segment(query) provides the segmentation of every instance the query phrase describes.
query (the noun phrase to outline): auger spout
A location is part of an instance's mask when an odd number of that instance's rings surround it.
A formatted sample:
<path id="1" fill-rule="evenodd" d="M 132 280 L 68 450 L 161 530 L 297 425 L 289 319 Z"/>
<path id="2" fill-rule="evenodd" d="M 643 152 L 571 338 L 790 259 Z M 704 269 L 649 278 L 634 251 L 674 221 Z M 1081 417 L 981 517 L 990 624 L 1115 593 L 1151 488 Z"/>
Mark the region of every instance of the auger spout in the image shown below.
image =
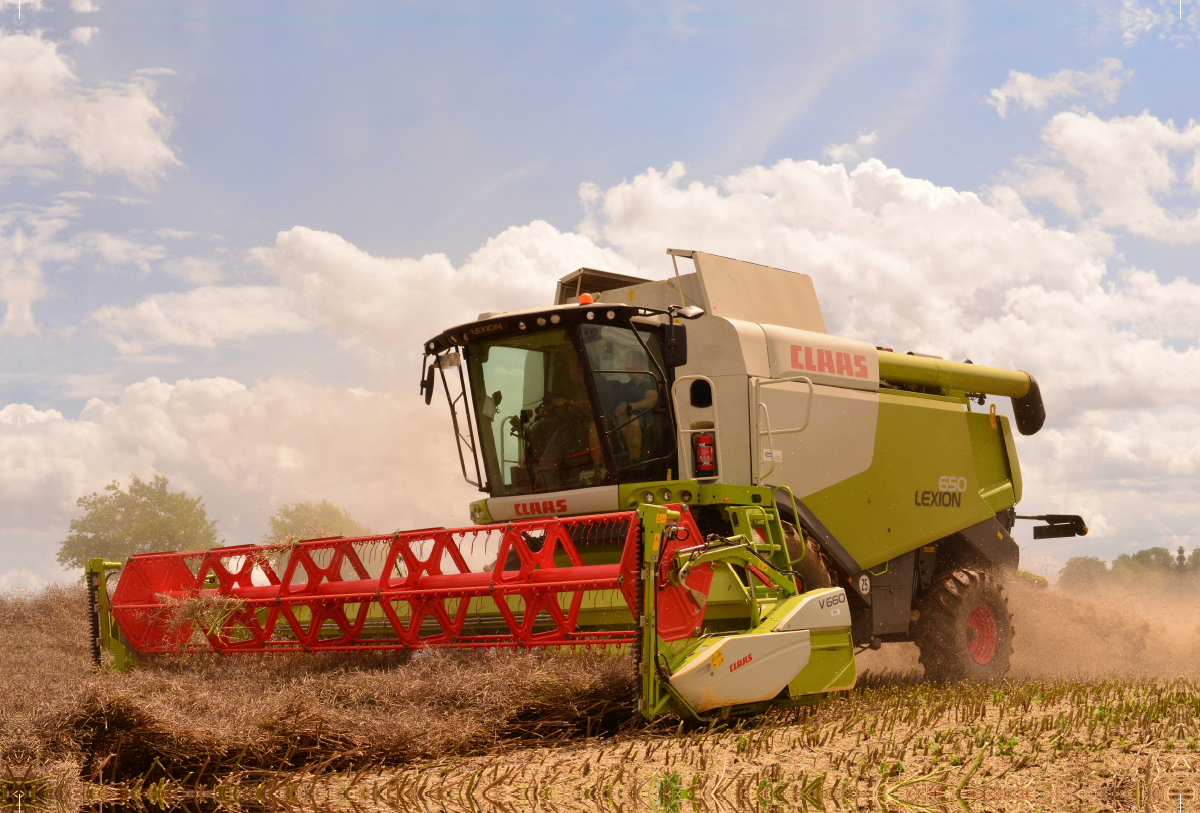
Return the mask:
<path id="1" fill-rule="evenodd" d="M 1025 435 L 1035 434 L 1045 422 L 1045 412 L 1039 387 L 1034 377 L 1027 372 L 886 351 L 879 351 L 880 380 L 899 385 L 912 385 L 958 391 L 1008 397 L 1012 400 L 1018 430 Z"/>

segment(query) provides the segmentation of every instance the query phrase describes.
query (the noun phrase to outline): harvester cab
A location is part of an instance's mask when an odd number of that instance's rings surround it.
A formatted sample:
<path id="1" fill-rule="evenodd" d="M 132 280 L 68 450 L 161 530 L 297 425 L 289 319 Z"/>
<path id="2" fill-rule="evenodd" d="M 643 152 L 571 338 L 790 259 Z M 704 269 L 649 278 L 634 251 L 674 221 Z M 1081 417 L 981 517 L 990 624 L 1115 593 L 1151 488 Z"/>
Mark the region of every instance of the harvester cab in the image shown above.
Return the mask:
<path id="1" fill-rule="evenodd" d="M 855 647 L 915 640 L 928 676 L 992 680 L 1007 672 L 1014 634 L 1002 584 L 1019 564 L 1011 532 L 1023 488 L 1012 426 L 994 407 L 980 411 L 988 396 L 1011 397 L 1017 432 L 1032 435 L 1045 419 L 1037 382 L 1027 373 L 907 354 L 828 334 L 810 277 L 699 252 L 671 250 L 672 262 L 692 260 L 694 271 L 657 282 L 583 268 L 561 279 L 553 306 L 485 315 L 426 341 L 420 389 L 427 403 L 441 389 L 449 405 L 463 476 L 486 495 L 469 506 L 473 526 L 133 556 L 110 595 L 106 579 L 116 564 L 94 559 L 87 567 L 97 658 L 124 668 L 142 657 L 186 651 L 378 653 L 430 649 L 605 649 L 631 655 L 640 679 L 637 708 L 646 719 L 668 712 L 703 720 L 813 702 L 856 683 Z M 1042 514 L 1037 539 L 1087 533 L 1081 517 Z"/>

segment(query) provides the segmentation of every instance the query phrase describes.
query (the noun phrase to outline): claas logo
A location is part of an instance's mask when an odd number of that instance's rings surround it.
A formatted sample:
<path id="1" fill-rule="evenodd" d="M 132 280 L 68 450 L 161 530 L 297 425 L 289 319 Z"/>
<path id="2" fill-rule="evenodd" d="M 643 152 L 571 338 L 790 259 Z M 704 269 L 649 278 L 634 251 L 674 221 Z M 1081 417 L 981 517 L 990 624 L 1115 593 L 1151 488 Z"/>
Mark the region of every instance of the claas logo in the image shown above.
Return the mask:
<path id="1" fill-rule="evenodd" d="M 859 378 L 868 378 L 868 371 L 865 355 L 854 355 L 844 352 L 838 352 L 817 347 L 793 345 L 791 349 L 791 361 L 793 369 Z"/>
<path id="2" fill-rule="evenodd" d="M 751 653 L 730 664 L 729 671 L 732 672 L 737 670 L 751 662 L 753 657 Z"/>
<path id="3" fill-rule="evenodd" d="M 556 501 L 547 500 L 540 502 L 535 501 L 514 504 L 514 513 L 519 516 L 548 516 L 556 514 L 562 514 L 567 512 L 567 503 L 563 498 Z"/>

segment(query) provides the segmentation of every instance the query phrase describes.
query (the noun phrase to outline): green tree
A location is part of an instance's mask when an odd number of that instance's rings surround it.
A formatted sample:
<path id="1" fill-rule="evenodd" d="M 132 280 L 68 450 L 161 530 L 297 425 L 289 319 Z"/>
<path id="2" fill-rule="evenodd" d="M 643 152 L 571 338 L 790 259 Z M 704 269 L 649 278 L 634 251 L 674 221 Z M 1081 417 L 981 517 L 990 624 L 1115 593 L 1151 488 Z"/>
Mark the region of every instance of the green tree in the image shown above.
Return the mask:
<path id="1" fill-rule="evenodd" d="M 1132 554 L 1122 554 L 1112 561 L 1112 572 L 1128 583 L 1145 585 L 1176 571 L 1177 566 L 1173 555 L 1167 549 L 1160 547 L 1154 547 L 1144 550 L 1140 550 Z"/>
<path id="2" fill-rule="evenodd" d="M 156 474 L 152 482 L 145 482 L 132 474 L 128 490 L 124 492 L 115 480 L 105 487 L 103 494 L 94 493 L 78 498 L 77 505 L 87 513 L 71 521 L 69 536 L 60 543 L 57 561 L 66 568 L 81 568 L 89 558 L 102 558 L 123 562 L 131 555 L 159 551 L 208 549 L 217 545 L 216 521 L 208 521 L 202 497 L 191 498 L 184 492 L 173 492 L 168 489 L 169 480 Z"/>
<path id="3" fill-rule="evenodd" d="M 1186 568 L 1190 573 L 1200 572 L 1200 548 L 1195 548 L 1187 556 L 1187 563 Z"/>
<path id="4" fill-rule="evenodd" d="M 1166 572 L 1174 571 L 1178 566 L 1173 553 L 1166 548 L 1160 547 L 1153 547 L 1145 550 L 1140 550 L 1133 554 L 1133 559 L 1147 569 Z"/>
<path id="5" fill-rule="evenodd" d="M 1109 569 L 1105 562 L 1095 557 L 1071 557 L 1060 572 L 1059 579 L 1060 584 L 1069 588 L 1083 588 L 1094 586 L 1109 575 Z"/>
<path id="6" fill-rule="evenodd" d="M 302 502 L 289 505 L 285 503 L 269 520 L 271 530 L 262 536 L 265 543 L 280 542 L 290 537 L 297 540 L 336 536 L 352 537 L 370 535 L 370 528 L 353 518 L 347 511 L 324 499 L 320 503 Z"/>

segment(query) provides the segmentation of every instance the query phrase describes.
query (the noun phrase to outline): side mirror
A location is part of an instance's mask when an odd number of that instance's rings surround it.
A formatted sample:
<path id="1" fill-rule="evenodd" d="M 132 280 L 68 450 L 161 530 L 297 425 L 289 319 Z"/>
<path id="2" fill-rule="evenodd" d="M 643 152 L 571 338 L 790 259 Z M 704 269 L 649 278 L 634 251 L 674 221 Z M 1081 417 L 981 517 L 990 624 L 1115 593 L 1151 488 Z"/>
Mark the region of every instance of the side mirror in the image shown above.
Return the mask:
<path id="1" fill-rule="evenodd" d="M 421 391 L 424 395 L 425 404 L 428 405 L 431 403 L 435 382 L 435 368 L 433 364 L 428 367 L 427 373 L 421 384 Z"/>
<path id="2" fill-rule="evenodd" d="M 664 360 L 667 366 L 678 367 L 687 365 L 688 353 L 686 329 L 684 325 L 668 324 L 666 328 Z"/>

